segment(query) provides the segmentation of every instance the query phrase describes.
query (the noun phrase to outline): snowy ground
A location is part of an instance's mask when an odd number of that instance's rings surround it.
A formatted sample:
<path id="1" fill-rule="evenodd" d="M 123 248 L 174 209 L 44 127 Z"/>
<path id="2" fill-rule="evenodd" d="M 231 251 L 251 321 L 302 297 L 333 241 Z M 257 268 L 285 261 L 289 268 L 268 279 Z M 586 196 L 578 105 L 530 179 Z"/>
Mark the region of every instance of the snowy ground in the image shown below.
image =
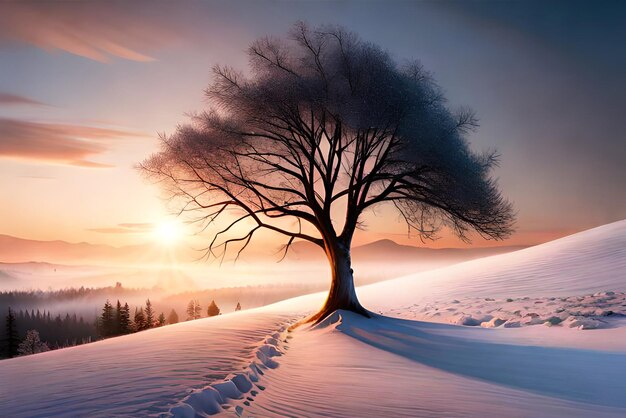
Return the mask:
<path id="1" fill-rule="evenodd" d="M 317 327 L 287 332 L 284 327 L 321 305 L 324 295 L 318 294 L 292 299 L 268 307 L 186 323 L 80 347 L 0 362 L 0 416 L 203 416 L 218 413 L 235 416 L 351 417 L 356 416 L 513 416 L 626 416 L 626 323 L 624 319 L 626 283 L 626 220 L 535 247 L 363 287 L 358 292 L 363 304 L 384 315 L 368 320 L 341 311 Z"/>
<path id="2" fill-rule="evenodd" d="M 564 348 L 549 348 L 526 345 L 523 338 L 503 343 L 486 330 L 480 336 L 457 333 L 458 327 L 386 318 L 368 321 L 343 312 L 335 323 L 322 330 L 296 332 L 284 357 L 279 359 L 280 367 L 269 373 L 262 383 L 267 387 L 244 411 L 243 416 L 354 417 L 372 416 L 377 417 L 454 417 L 463 416 L 488 417 L 570 416 L 577 417 L 624 416 L 626 404 L 622 382 L 626 367 L 626 355 Z"/>
<path id="3" fill-rule="evenodd" d="M 616 327 L 626 325 L 626 293 L 617 293 L 610 290 L 589 295 L 563 297 L 523 298 L 496 299 L 492 298 L 463 298 L 450 301 L 437 301 L 421 305 L 416 304 L 406 307 L 389 309 L 383 313 L 390 316 L 436 322 L 447 322 L 452 324 L 490 328 L 499 327 L 512 328 L 535 325 L 553 326 L 558 325 L 570 328 L 585 329 L 592 329 Z"/>
<path id="4" fill-rule="evenodd" d="M 60 416 L 81 417 L 85 416 L 112 417 L 148 416 L 168 411 L 172 404 L 185 397 L 192 389 L 204 387 L 207 382 L 221 381 L 253 360 L 265 337 L 289 323 L 291 316 L 284 313 L 259 313 L 248 315 L 249 310 L 239 313 L 179 324 L 81 346 L 38 354 L 33 356 L 0 361 L 0 417 L 43 417 Z"/>

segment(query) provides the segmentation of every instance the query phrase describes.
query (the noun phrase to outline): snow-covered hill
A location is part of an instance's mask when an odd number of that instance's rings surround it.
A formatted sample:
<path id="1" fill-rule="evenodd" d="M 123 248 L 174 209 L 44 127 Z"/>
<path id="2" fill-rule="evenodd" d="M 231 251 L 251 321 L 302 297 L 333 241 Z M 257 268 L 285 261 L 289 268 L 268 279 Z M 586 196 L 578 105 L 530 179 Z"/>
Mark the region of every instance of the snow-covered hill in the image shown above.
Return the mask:
<path id="1" fill-rule="evenodd" d="M 287 333 L 284 328 L 321 304 L 324 294 L 308 295 L 258 309 L 175 325 L 84 346 L 0 362 L 0 416 L 200 416 L 217 413 L 244 416 L 350 417 L 355 416 L 626 416 L 626 327 L 619 314 L 604 318 L 604 329 L 582 330 L 557 323 L 553 326 L 531 325 L 518 328 L 461 326 L 415 320 L 450 308 L 471 311 L 431 317 L 445 323 L 455 315 L 477 315 L 505 309 L 507 304 L 519 304 L 519 317 L 545 314 L 542 304 L 574 310 L 568 298 L 584 304 L 626 305 L 620 298 L 626 287 L 626 221 L 621 221 L 528 249 L 383 282 L 357 289 L 364 305 L 389 315 L 368 320 L 340 311 L 319 326 Z"/>
<path id="2" fill-rule="evenodd" d="M 514 252 L 461 263 L 447 268 L 409 276 L 389 282 L 370 286 L 362 294 L 368 298 L 370 294 L 375 298 L 394 304 L 403 301 L 415 303 L 417 298 L 425 298 L 429 299 L 460 296 L 501 297 L 566 296 L 591 293 L 605 290 L 626 291 L 626 219 L 572 235 L 550 242 Z M 400 288 L 404 291 L 394 294 L 393 288 Z M 382 297 L 381 292 L 390 298 Z"/>

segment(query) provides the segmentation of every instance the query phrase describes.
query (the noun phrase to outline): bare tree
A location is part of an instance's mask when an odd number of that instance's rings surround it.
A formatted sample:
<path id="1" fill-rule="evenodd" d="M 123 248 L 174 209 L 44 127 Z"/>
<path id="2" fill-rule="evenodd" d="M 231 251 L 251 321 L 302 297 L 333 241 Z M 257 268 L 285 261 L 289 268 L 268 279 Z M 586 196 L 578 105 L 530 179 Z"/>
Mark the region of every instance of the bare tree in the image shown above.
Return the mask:
<path id="1" fill-rule="evenodd" d="M 511 234 L 514 217 L 510 203 L 502 197 L 489 172 L 498 163 L 495 152 L 480 154 L 471 151 L 465 136 L 478 125 L 471 110 L 450 111 L 441 90 L 418 63 L 397 64 L 385 51 L 336 26 L 312 29 L 298 22 L 285 39 L 261 38 L 248 49 L 250 67 L 247 75 L 228 67 L 215 66 L 213 83 L 205 90 L 210 109 L 192 116 L 190 124 L 181 125 L 172 136 L 161 135 L 161 150 L 139 165 L 146 174 L 159 180 L 173 199 L 181 202 L 180 211 L 205 228 L 222 218 L 228 221 L 225 227 L 220 226 L 206 249 L 208 256 L 223 257 L 231 245 L 237 247 L 237 258 L 259 230 L 266 229 L 285 236 L 284 255 L 295 240 L 307 240 L 323 248 L 331 265 L 332 277 L 328 299 L 311 321 L 319 320 L 335 310 L 345 309 L 369 316 L 356 297 L 350 258 L 351 241 L 364 212 L 384 203 L 394 205 L 410 232 L 424 238 L 432 238 L 444 226 L 466 241 L 471 229 L 486 238 L 501 239 Z"/>

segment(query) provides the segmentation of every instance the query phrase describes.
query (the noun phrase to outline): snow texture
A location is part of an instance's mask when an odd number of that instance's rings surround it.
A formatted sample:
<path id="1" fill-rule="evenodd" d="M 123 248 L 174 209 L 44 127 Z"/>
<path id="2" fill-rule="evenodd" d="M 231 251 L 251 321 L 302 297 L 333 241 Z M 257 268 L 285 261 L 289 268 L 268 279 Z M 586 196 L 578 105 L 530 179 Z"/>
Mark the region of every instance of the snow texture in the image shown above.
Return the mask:
<path id="1" fill-rule="evenodd" d="M 248 417 L 296 416 L 301 417 L 405 416 L 418 417 L 496 416 L 519 417 L 537 416 L 602 417 L 626 416 L 626 321 L 623 317 L 626 303 L 626 220 L 524 250 L 477 260 L 359 288 L 357 292 L 364 305 L 382 314 L 368 320 L 347 312 L 337 312 L 318 325 L 287 332 L 285 327 L 322 305 L 323 293 L 296 298 L 263 308 L 175 325 L 87 345 L 0 362 L 0 415 L 20 417 L 66 416 L 155 416 L 194 417 L 218 414 Z"/>
<path id="2" fill-rule="evenodd" d="M 257 358 L 266 338 L 291 322 L 295 316 L 284 312 L 263 313 L 250 310 L 227 315 L 187 322 L 75 347 L 29 356 L 0 361 L 0 416 L 20 417 L 81 416 L 123 417 L 165 414 L 185 398 L 213 383 L 232 381 L 235 388 L 245 388 L 245 383 L 235 377 L 246 369 L 261 370 L 263 361 Z M 227 396 L 237 393 L 224 385 L 215 389 Z M 194 396 L 192 402 L 200 402 L 200 397 Z M 208 399 L 206 392 L 201 399 Z M 266 350 L 265 356 L 272 353 Z"/>

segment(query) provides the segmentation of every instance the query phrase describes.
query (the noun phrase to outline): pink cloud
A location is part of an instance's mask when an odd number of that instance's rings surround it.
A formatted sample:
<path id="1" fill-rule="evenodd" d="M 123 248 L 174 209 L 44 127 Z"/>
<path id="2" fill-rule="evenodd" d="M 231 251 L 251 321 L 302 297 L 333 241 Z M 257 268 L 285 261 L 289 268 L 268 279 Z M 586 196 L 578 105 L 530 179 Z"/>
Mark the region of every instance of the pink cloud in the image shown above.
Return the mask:
<path id="1" fill-rule="evenodd" d="M 135 61 L 146 62 L 155 60 L 150 54 L 160 48 L 170 44 L 178 39 L 177 32 L 167 25 L 167 19 L 143 12 L 140 5 L 129 2 L 38 2 L 34 3 L 24 2 L 11 2 L 3 4 L 0 16 L 0 40 L 23 42 L 50 51 L 59 50 L 101 62 L 108 62 L 113 57 Z"/>
<path id="2" fill-rule="evenodd" d="M 28 105 L 45 106 L 46 104 L 26 97 L 9 93 L 0 92 L 0 105 Z"/>
<path id="3" fill-rule="evenodd" d="M 66 164 L 75 166 L 92 168 L 111 167 L 110 165 L 89 161 L 88 158 L 101 154 L 110 149 L 106 140 L 118 138 L 144 136 L 133 132 L 114 129 L 76 125 L 39 123 L 13 119 L 0 119 L 0 157 L 16 159 L 23 159 Z"/>

